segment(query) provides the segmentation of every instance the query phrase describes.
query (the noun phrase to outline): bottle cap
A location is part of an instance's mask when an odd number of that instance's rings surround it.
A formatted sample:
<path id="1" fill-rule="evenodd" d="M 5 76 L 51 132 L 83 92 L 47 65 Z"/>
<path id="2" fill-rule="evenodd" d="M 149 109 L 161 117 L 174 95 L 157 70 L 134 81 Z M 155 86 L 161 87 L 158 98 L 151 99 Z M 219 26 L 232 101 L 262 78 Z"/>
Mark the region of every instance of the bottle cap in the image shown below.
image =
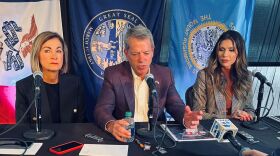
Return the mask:
<path id="1" fill-rule="evenodd" d="M 132 113 L 130 112 L 125 112 L 125 117 L 132 117 Z"/>

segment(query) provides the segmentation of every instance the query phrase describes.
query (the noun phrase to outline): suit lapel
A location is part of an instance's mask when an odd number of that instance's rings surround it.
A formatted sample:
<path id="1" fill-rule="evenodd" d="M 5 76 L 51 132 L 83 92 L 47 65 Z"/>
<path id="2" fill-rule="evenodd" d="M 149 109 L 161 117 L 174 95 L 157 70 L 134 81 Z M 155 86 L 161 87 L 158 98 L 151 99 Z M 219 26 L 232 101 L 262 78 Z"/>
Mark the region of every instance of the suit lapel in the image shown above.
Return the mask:
<path id="1" fill-rule="evenodd" d="M 120 78 L 121 83 L 123 88 L 124 88 L 124 92 L 127 103 L 130 111 L 134 114 L 135 108 L 135 103 L 134 90 L 133 77 L 131 71 L 131 69 L 129 63 L 125 63 L 127 64 L 124 64 L 125 70 L 123 76 L 121 77 Z"/>

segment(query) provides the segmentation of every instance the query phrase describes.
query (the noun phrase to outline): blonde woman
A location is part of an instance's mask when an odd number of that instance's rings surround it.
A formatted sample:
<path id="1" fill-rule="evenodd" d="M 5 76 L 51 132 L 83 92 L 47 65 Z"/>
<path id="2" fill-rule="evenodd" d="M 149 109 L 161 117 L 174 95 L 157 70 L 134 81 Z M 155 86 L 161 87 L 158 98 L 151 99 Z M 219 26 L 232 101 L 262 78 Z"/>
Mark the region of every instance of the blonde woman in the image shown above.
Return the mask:
<path id="1" fill-rule="evenodd" d="M 32 72 L 41 71 L 43 81 L 41 87 L 41 111 L 42 117 L 41 121 L 44 123 L 60 123 L 83 122 L 85 121 L 84 110 L 83 85 L 78 77 L 73 75 L 68 74 L 68 51 L 65 43 L 61 36 L 54 32 L 45 31 L 38 35 L 34 40 L 31 55 L 31 64 Z M 32 74 L 16 83 L 16 117 L 17 121 L 21 118 L 28 107 L 31 104 L 34 97 L 34 79 Z M 33 106 L 24 119 L 23 122 L 32 123 L 36 121 L 36 116 L 35 107 Z"/>

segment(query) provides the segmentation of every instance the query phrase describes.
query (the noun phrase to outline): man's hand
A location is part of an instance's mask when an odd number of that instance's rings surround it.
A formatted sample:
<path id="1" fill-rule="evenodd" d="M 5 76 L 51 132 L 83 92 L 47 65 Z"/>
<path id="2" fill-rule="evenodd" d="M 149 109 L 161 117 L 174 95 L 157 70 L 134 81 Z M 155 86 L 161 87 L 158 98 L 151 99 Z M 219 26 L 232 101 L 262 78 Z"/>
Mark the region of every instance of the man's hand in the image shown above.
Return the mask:
<path id="1" fill-rule="evenodd" d="M 184 118 L 184 126 L 187 128 L 192 129 L 196 129 L 199 124 L 199 120 L 203 119 L 202 118 L 203 112 L 201 111 L 191 111 L 190 107 L 188 106 L 185 107 Z"/>
<path id="2" fill-rule="evenodd" d="M 233 118 L 238 119 L 242 121 L 249 121 L 253 120 L 253 116 L 250 114 L 242 110 L 238 110 L 233 114 Z"/>
<path id="3" fill-rule="evenodd" d="M 123 120 L 114 120 L 116 121 L 112 121 L 107 124 L 107 128 L 108 132 L 109 132 L 118 140 L 122 142 L 125 142 L 124 138 L 125 140 L 127 137 L 127 139 L 131 137 L 131 132 L 124 128 L 130 124 L 127 121 Z"/>
<path id="4" fill-rule="evenodd" d="M 259 151 L 257 150 L 246 150 L 242 152 L 242 156 L 267 156 L 267 154 Z"/>

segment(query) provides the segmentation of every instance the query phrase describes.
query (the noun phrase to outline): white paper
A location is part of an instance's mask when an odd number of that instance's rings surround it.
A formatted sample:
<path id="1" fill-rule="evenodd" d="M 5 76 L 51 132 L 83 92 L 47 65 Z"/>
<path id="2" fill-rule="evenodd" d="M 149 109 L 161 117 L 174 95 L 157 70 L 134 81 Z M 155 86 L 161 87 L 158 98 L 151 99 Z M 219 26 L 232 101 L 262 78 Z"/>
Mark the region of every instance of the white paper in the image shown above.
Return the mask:
<path id="1" fill-rule="evenodd" d="M 128 154 L 128 145 L 117 145 L 99 144 L 84 144 L 82 149 L 79 154 L 81 156 L 127 156 Z"/>
<path id="2" fill-rule="evenodd" d="M 25 153 L 25 155 L 36 155 L 37 152 L 41 147 L 43 143 L 33 143 L 27 150 Z M 7 149 L 1 148 L 0 150 L 0 154 L 11 155 L 19 155 L 23 153 L 24 151 L 24 149 Z"/>

